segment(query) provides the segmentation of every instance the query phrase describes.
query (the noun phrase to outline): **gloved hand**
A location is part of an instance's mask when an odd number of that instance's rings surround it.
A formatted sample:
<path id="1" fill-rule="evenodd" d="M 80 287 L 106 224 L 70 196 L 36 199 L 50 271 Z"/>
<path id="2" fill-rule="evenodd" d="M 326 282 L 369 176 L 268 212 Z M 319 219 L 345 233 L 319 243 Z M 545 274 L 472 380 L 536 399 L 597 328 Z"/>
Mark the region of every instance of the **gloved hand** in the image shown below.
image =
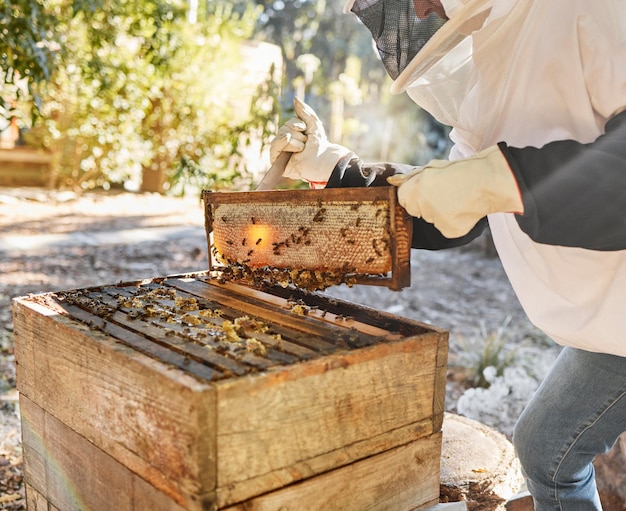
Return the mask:
<path id="1" fill-rule="evenodd" d="M 339 160 L 352 151 L 340 145 L 329 143 L 322 122 L 312 108 L 297 97 L 294 100 L 294 107 L 296 115 L 279 128 L 277 135 L 270 144 L 270 159 L 272 164 L 282 151 L 295 153 L 290 158 L 283 176 L 288 178 L 305 180 L 314 188 L 323 188 Z"/>
<path id="2" fill-rule="evenodd" d="M 455 161 L 434 160 L 408 174 L 391 176 L 386 180 L 391 184 L 398 187 L 398 200 L 411 216 L 422 218 L 433 225 L 447 238 L 456 238 L 467 234 L 481 218 L 491 213 L 500 212 L 508 212 L 523 213 L 524 208 L 519 188 L 512 172 L 505 158 L 497 146 L 492 146 L 478 153 L 472 157 Z"/>

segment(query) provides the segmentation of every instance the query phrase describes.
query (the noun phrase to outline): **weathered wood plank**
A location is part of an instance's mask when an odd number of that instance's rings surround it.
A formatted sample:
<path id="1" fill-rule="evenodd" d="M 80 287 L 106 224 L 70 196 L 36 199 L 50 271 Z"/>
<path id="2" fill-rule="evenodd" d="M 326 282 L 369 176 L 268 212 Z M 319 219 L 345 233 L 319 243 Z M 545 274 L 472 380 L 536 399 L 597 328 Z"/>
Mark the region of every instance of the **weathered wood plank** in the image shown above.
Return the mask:
<path id="1" fill-rule="evenodd" d="M 114 336 L 119 340 L 142 352 L 169 363 L 198 376 L 210 379 L 216 378 L 226 373 L 231 374 L 242 375 L 246 373 L 246 369 L 236 362 L 216 353 L 212 353 L 204 347 L 197 343 L 191 342 L 179 337 L 166 337 L 163 330 L 159 331 L 158 327 L 145 322 L 132 320 L 123 312 L 116 312 L 111 315 L 108 320 L 98 320 L 96 316 L 75 306 L 67 306 L 68 312 L 74 317 Z M 174 333 L 177 328 L 175 324 L 167 327 Z M 202 364 L 197 362 L 205 362 L 211 365 Z"/>
<path id="2" fill-rule="evenodd" d="M 437 353 L 435 375 L 435 385 L 433 397 L 433 430 L 437 431 L 441 430 L 444 418 L 445 406 L 447 371 L 448 349 L 448 332 L 441 332 L 439 339 L 439 343 Z"/>
<path id="3" fill-rule="evenodd" d="M 14 303 L 15 343 L 18 389 L 22 394 L 172 497 L 181 503 L 216 486 L 216 458 L 214 437 L 215 425 L 215 392 L 209 385 L 162 362 L 146 356 L 118 342 L 101 332 L 91 330 L 83 324 L 59 314 L 49 315 L 50 309 L 18 298 Z"/>
<path id="4" fill-rule="evenodd" d="M 67 305 L 66 310 L 71 316 L 94 328 L 114 337 L 121 342 L 140 352 L 172 365 L 195 376 L 209 380 L 220 376 L 224 373 L 214 367 L 203 364 L 190 357 L 188 353 L 174 351 L 163 345 L 136 333 L 131 329 L 124 327 L 126 322 L 122 313 L 116 313 L 107 320 L 101 318 L 77 306 Z M 122 319 L 115 322 L 116 317 Z"/>
<path id="5" fill-rule="evenodd" d="M 371 345 L 384 340 L 402 339 L 404 336 L 355 320 L 347 315 L 350 309 L 346 307 L 344 316 L 330 312 L 305 306 L 307 313 L 302 315 L 294 314 L 292 310 L 297 302 L 291 302 L 287 299 L 262 292 L 249 287 L 231 283 L 219 284 L 215 279 L 204 282 L 180 279 L 169 279 L 168 284 L 185 289 L 200 296 L 213 298 L 233 308 L 244 308 L 251 314 L 306 334 L 305 338 L 307 343 L 322 342 L 316 348 L 330 353 L 348 346 L 353 348 Z M 342 338 L 346 344 L 342 345 Z"/>
<path id="6" fill-rule="evenodd" d="M 64 511 L 81 511 L 85 509 L 92 511 L 131 511 L 149 509 L 153 511 L 185 511 L 182 507 L 154 487 L 41 408 L 24 396 L 20 397 L 21 412 L 24 416 L 24 426 L 30 438 L 39 438 L 42 442 L 25 444 L 25 452 L 39 451 L 37 457 L 42 458 L 45 463 L 29 467 L 29 474 L 33 475 L 33 471 L 42 471 L 29 481 L 31 492 L 35 510 L 48 510 L 43 505 L 46 500 L 51 505 Z M 195 507 L 199 511 L 203 509 L 198 502 Z M 26 465 L 29 461 L 33 457 L 27 457 Z"/>
<path id="7" fill-rule="evenodd" d="M 247 307 L 233 308 L 228 305 L 206 297 L 203 292 L 207 287 L 207 283 L 199 282 L 200 286 L 203 290 L 199 292 L 197 287 L 192 284 L 193 279 L 178 277 L 174 277 L 166 280 L 161 284 L 182 292 L 186 295 L 198 298 L 203 308 L 220 310 L 224 319 L 233 320 L 244 315 L 254 317 L 249 310 L 242 310 L 242 308 L 247 309 Z M 272 353 L 272 349 L 276 351 L 290 356 L 294 356 L 301 360 L 312 358 L 319 353 L 309 348 L 290 342 L 290 335 L 300 336 L 299 332 L 289 332 L 286 328 L 280 332 L 274 332 L 283 334 L 283 338 L 278 340 L 272 335 L 265 335 L 254 332 L 265 345 L 270 346 L 269 355 L 270 357 L 279 355 Z"/>
<path id="8" fill-rule="evenodd" d="M 30 484 L 26 483 L 24 484 L 25 489 L 26 503 L 28 511 L 50 511 L 48 502 L 44 496 L 36 490 Z"/>
<path id="9" fill-rule="evenodd" d="M 183 323 L 169 322 L 167 319 L 142 315 L 138 318 L 131 316 L 135 309 L 120 306 L 118 310 L 126 312 L 128 316 L 116 315 L 117 322 L 130 330 L 140 331 L 156 342 L 196 357 L 218 367 L 225 369 L 234 374 L 245 374 L 246 370 L 238 364 L 209 348 L 216 348 L 221 343 L 213 341 L 209 330 L 204 329 L 205 326 L 213 325 L 217 330 L 221 330 L 227 320 L 233 321 L 248 314 L 239 313 L 229 317 L 222 304 L 216 303 L 198 303 L 198 310 L 185 311 L 184 315 L 199 322 L 203 329 L 194 329 L 192 325 L 187 325 Z M 257 357 L 249 353 L 237 357 L 237 361 L 258 369 L 265 369 L 278 363 L 293 363 L 298 359 L 293 356 L 276 350 L 269 346 L 263 357 Z M 176 309 L 173 300 L 151 300 L 151 303 L 145 304 L 144 307 L 161 308 L 163 312 L 169 313 Z M 243 329 L 244 335 L 261 339 L 272 343 L 270 336 L 266 336 L 262 332 Z M 199 316 L 200 309 L 206 310 L 219 309 L 220 317 Z M 105 302 L 112 299 L 112 295 L 107 298 L 108 293 L 117 294 L 117 288 L 103 288 L 104 294 L 101 299 Z M 144 293 L 157 288 L 150 285 L 144 285 L 139 293 L 128 293 L 129 297 L 140 296 Z M 196 299 L 194 295 L 188 293 L 177 291 L 177 298 L 185 300 Z M 163 334 L 168 331 L 177 333 L 175 338 L 169 338 Z M 178 311 L 178 319 L 182 318 L 183 314 Z"/>
<path id="10" fill-rule="evenodd" d="M 351 352 L 338 353 L 292 367 L 289 371 L 264 373 L 240 379 L 217 382 L 217 409 L 218 487 L 241 484 L 244 488 L 247 481 L 265 474 L 283 471 L 295 480 L 302 475 L 288 471 L 297 462 L 309 462 L 319 456 L 338 450 L 344 457 L 344 463 L 356 461 L 348 457 L 344 447 L 432 418 L 432 401 L 435 383 L 435 363 L 439 338 L 436 333 L 401 342 L 381 344 Z M 263 446 L 263 455 L 259 455 L 259 446 Z"/>
<path id="11" fill-rule="evenodd" d="M 27 502 L 29 510 L 34 509 L 38 511 L 42 509 L 47 511 L 47 507 L 42 507 L 41 499 L 35 489 L 39 489 L 45 496 L 47 492 L 45 445 L 44 440 L 38 432 L 42 427 L 36 426 L 44 424 L 44 411 L 40 408 L 36 406 L 28 407 L 28 404 L 22 396 L 20 396 L 20 404 L 22 443 L 23 447 L 24 471 L 24 479 L 30 486 L 34 490 L 31 495 L 27 490 Z"/>
<path id="12" fill-rule="evenodd" d="M 183 288 L 201 297 L 216 300 L 228 307 L 254 316 L 271 323 L 272 332 L 279 334 L 293 344 L 298 345 L 317 354 L 330 354 L 347 346 L 341 344 L 341 339 L 346 335 L 347 329 L 340 329 L 312 320 L 302 315 L 297 315 L 291 312 L 291 306 L 279 307 L 263 298 L 259 299 L 247 296 L 242 296 L 221 288 L 217 285 L 196 284 L 192 281 L 186 282 L 182 279 L 175 282 L 167 281 L 171 285 Z"/>
<path id="13" fill-rule="evenodd" d="M 240 502 L 265 493 L 270 489 L 281 488 L 345 465 L 346 460 L 361 460 L 368 457 L 373 453 L 381 453 L 402 445 L 406 445 L 418 439 L 429 436 L 432 432 L 432 419 L 427 419 L 418 423 L 394 430 L 372 438 L 366 439 L 333 451 L 322 454 L 312 459 L 297 462 L 290 467 L 277 470 L 231 485 L 218 488 L 216 498 L 220 509 L 235 502 Z"/>
<path id="14" fill-rule="evenodd" d="M 314 190 L 284 190 L 262 191 L 240 192 L 219 192 L 203 191 L 202 195 L 208 203 L 233 204 L 247 204 L 252 200 L 266 202 L 293 202 L 297 204 L 298 199 L 306 198 L 306 200 L 315 202 L 317 200 L 343 202 L 360 201 L 389 201 L 390 187 L 367 187 L 359 188 L 350 188 Z"/>
<path id="15" fill-rule="evenodd" d="M 234 506 L 228 508 L 224 511 L 296 511 L 326 511 L 330 510 L 355 511 L 411 511 L 423 505 L 437 503 L 439 494 L 439 458 L 441 434 L 437 433 L 431 436 L 360 461 Z"/>
<path id="16" fill-rule="evenodd" d="M 386 338 L 396 338 L 394 334 L 403 337 L 415 335 L 428 332 L 437 331 L 444 333 L 442 329 L 415 320 L 399 317 L 374 308 L 355 304 L 320 293 L 308 293 L 298 289 L 292 288 L 273 287 L 265 292 L 255 288 L 231 282 L 220 284 L 216 279 L 203 274 L 196 279 L 213 286 L 219 287 L 241 296 L 243 301 L 248 296 L 262 296 L 271 293 L 273 303 L 278 307 L 284 308 L 289 301 L 306 301 L 312 310 L 310 316 L 336 324 L 341 325 L 344 317 L 348 316 L 353 320 L 361 323 L 371 328 L 367 331 L 373 335 L 392 336 Z M 185 280 L 184 277 L 169 277 L 168 282 L 179 279 Z M 316 314 L 315 309 L 321 311 Z M 371 329 L 376 326 L 377 330 Z M 322 311 L 326 311 L 325 316 Z"/>
<path id="17" fill-rule="evenodd" d="M 397 203 L 397 191 L 394 189 L 389 192 L 394 195 L 390 199 L 391 203 L 390 212 L 390 223 L 392 227 L 392 235 L 390 239 L 392 245 L 391 250 L 393 255 L 392 264 L 391 281 L 388 286 L 391 290 L 398 290 L 411 286 L 411 257 L 413 226 L 413 220 L 403 207 Z"/>

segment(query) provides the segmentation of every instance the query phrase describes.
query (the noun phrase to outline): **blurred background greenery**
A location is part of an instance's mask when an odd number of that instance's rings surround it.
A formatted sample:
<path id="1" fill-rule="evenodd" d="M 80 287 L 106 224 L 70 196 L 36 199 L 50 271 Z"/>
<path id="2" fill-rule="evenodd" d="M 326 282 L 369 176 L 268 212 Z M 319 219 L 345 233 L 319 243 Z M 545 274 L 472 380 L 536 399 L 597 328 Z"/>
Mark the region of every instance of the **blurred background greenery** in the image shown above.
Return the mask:
<path id="1" fill-rule="evenodd" d="M 387 78 L 368 33 L 354 16 L 342 14 L 343 0 L 296 0 L 267 2 L 246 0 L 0 0 L 0 150 L 4 155 L 20 150 L 46 154 L 45 186 L 78 190 L 122 188 L 180 195 L 197 193 L 200 188 L 249 190 L 269 166 L 268 144 L 279 125 L 291 116 L 293 95 L 298 95 L 314 107 L 323 120 L 330 140 L 350 147 L 365 160 L 396 161 L 418 164 L 448 152 L 446 130 L 413 104 L 407 96 L 391 96 Z M 20 172 L 3 163 L 0 152 L 0 165 L 8 172 Z"/>

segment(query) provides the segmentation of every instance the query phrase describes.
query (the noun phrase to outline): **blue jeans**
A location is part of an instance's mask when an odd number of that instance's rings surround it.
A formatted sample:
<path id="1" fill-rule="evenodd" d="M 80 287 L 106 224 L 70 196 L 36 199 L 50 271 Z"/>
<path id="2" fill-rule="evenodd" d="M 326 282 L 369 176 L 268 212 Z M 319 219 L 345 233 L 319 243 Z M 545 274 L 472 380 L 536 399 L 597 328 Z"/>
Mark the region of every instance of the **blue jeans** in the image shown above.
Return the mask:
<path id="1" fill-rule="evenodd" d="M 559 356 L 554 366 L 520 417 L 514 431 L 514 443 L 536 510 L 582 511 L 602 509 L 598 495 L 592 461 L 596 455 L 610 450 L 622 432 L 626 431 L 626 358 L 588 352 L 566 347 Z"/>

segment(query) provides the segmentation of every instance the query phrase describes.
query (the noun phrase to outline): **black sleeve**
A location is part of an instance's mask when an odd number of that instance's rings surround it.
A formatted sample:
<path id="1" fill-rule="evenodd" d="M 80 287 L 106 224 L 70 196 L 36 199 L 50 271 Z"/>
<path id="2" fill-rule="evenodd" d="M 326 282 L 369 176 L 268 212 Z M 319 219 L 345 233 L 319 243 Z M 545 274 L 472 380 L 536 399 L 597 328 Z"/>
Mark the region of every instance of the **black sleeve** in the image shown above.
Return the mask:
<path id="1" fill-rule="evenodd" d="M 350 154 L 339 161 L 329 179 L 327 188 L 379 186 L 390 186 L 385 179 L 392 175 L 406 173 L 412 170 L 414 166 L 404 164 L 386 163 L 365 163 L 354 154 Z M 481 219 L 469 233 L 459 238 L 445 238 L 433 224 L 427 222 L 420 218 L 413 218 L 413 227 L 412 248 L 436 250 L 463 246 L 480 235 L 488 224 L 486 218 Z"/>
<path id="2" fill-rule="evenodd" d="M 605 133 L 592 143 L 584 144 L 570 140 L 556 141 L 539 148 L 530 147 L 514 148 L 500 142 L 499 146 L 514 174 L 521 190 L 524 206 L 524 214 L 516 217 L 520 228 L 536 242 L 554 245 L 577 247 L 596 250 L 626 250 L 626 111 L 610 119 L 605 128 Z"/>

